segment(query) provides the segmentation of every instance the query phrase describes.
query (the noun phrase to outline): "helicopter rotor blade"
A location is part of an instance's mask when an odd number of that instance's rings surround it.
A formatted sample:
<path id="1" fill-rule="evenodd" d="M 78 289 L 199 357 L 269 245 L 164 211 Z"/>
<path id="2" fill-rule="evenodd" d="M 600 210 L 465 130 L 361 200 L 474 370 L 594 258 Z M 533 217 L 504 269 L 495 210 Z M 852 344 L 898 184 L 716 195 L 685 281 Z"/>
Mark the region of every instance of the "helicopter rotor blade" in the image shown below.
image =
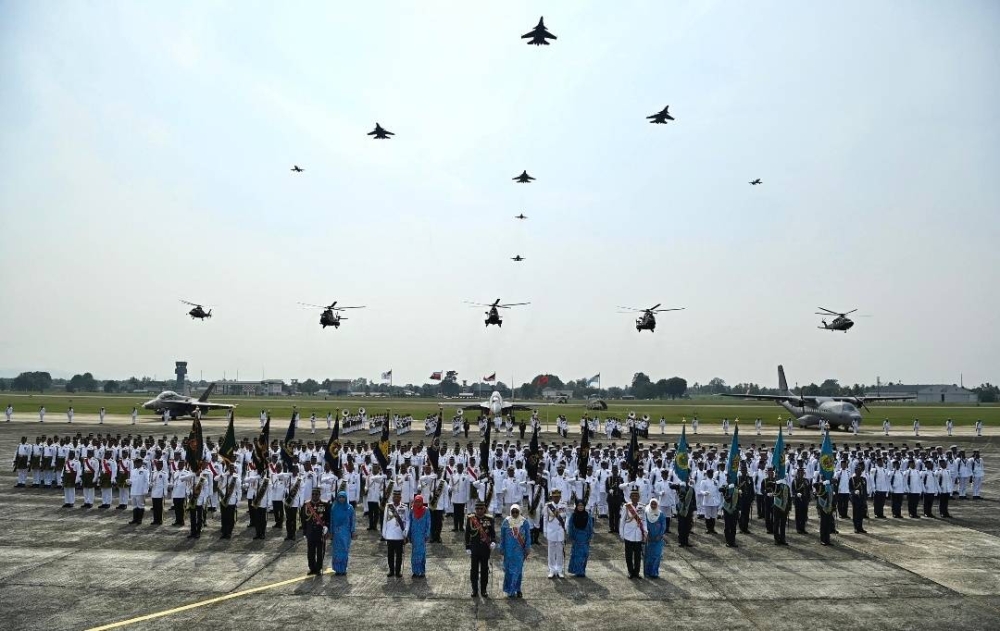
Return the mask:
<path id="1" fill-rule="evenodd" d="M 825 314 L 836 315 L 842 315 L 838 312 L 823 307 L 819 307 L 817 308 L 823 311 L 827 313 Z"/>
<path id="2" fill-rule="evenodd" d="M 659 307 L 660 307 L 662 303 L 658 303 L 658 304 L 648 309 L 650 311 L 654 311 Z"/>
<path id="3" fill-rule="evenodd" d="M 858 309 L 854 309 L 852 310 L 847 312 L 839 315 L 845 316 L 855 312 L 859 310 Z"/>
<path id="4" fill-rule="evenodd" d="M 515 306 L 519 306 L 530 305 L 530 302 L 524 302 L 520 303 L 513 303 L 499 304 L 493 305 L 499 308 L 509 308 Z"/>
<path id="5" fill-rule="evenodd" d="M 631 307 L 621 306 L 616 306 L 618 307 L 616 308 L 628 310 L 625 312 L 643 312 L 646 310 L 644 309 L 640 309 Z"/>
<path id="6" fill-rule="evenodd" d="M 336 307 L 331 310 L 338 311 L 350 309 L 362 309 L 367 307 L 365 306 L 345 306 L 341 307 Z"/>
<path id="7" fill-rule="evenodd" d="M 651 311 L 653 313 L 657 313 L 674 311 L 678 311 L 685 310 L 685 308 L 668 308 L 666 309 L 659 309 Z"/>
<path id="8" fill-rule="evenodd" d="M 491 306 L 495 307 L 499 305 L 500 301 L 500 300 L 498 297 L 493 304 L 487 306 Z"/>

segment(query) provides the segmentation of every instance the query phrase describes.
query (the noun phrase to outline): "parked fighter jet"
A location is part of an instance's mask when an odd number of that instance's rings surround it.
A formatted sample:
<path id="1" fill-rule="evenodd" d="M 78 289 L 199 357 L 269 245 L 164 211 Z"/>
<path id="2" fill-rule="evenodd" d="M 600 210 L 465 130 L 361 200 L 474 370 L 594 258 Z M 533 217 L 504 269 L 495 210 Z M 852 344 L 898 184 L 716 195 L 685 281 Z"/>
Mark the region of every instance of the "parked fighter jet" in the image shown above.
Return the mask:
<path id="1" fill-rule="evenodd" d="M 535 178 L 527 174 L 526 170 L 519 175 L 511 179 L 519 183 L 529 183 L 537 178 Z"/>
<path id="2" fill-rule="evenodd" d="M 294 164 L 291 170 L 291 171 L 300 173 L 304 171 L 305 170 L 301 168 Z"/>
<path id="3" fill-rule="evenodd" d="M 367 133 L 367 135 L 372 136 L 376 139 L 390 139 L 387 137 L 395 135 L 394 133 L 387 130 L 382 127 L 377 122 L 375 128 L 373 131 Z"/>
<path id="4" fill-rule="evenodd" d="M 557 37 L 549 32 L 544 25 L 544 18 L 540 17 L 538 24 L 529 32 L 521 36 L 522 39 L 529 39 L 528 44 L 537 46 L 550 44 L 546 39 L 557 39 Z"/>
<path id="5" fill-rule="evenodd" d="M 521 410 L 525 411 L 534 409 L 531 406 L 509 402 L 504 402 L 502 397 L 498 391 L 494 391 L 488 400 L 481 403 L 463 406 L 462 409 L 471 411 L 476 410 L 492 415 L 494 417 L 501 417 L 513 411 Z"/>
<path id="6" fill-rule="evenodd" d="M 761 179 L 757 178 L 749 182 L 749 184 L 756 186 L 762 183 Z"/>
<path id="7" fill-rule="evenodd" d="M 655 114 L 645 117 L 650 120 L 650 123 L 655 124 L 666 124 L 668 120 L 676 120 L 669 113 L 669 105 L 659 112 Z"/>
<path id="8" fill-rule="evenodd" d="M 165 409 L 169 410 L 172 418 L 176 418 L 187 415 L 192 415 L 195 409 L 199 409 L 202 415 L 213 409 L 233 409 L 235 405 L 208 402 L 208 399 L 217 384 L 213 383 L 197 398 L 184 396 L 172 391 L 163 391 L 156 397 L 142 404 L 144 409 L 160 413 Z"/>

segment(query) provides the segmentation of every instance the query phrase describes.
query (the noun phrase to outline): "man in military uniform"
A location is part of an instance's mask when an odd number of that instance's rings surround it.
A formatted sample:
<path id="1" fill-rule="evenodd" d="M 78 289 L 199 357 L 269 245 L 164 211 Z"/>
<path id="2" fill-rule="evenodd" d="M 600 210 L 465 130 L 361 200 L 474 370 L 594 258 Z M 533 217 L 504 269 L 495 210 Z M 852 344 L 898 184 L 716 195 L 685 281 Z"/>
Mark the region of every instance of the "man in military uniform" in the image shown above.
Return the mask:
<path id="1" fill-rule="evenodd" d="M 772 512 L 772 524 L 774 539 L 776 545 L 787 545 L 785 534 L 788 515 L 791 505 L 790 499 L 791 493 L 786 480 L 782 478 L 777 480 L 773 491 L 770 495 L 773 503 Z"/>
<path id="2" fill-rule="evenodd" d="M 686 481 L 675 487 L 677 494 L 678 545 L 681 547 L 693 547 L 689 542 L 689 536 L 692 528 L 695 506 L 695 493 L 693 487 Z"/>
<path id="3" fill-rule="evenodd" d="M 834 500 L 831 493 L 829 480 L 816 484 L 815 494 L 820 523 L 820 536 L 821 544 L 825 546 L 830 545 L 830 536 L 834 529 Z"/>
<path id="4" fill-rule="evenodd" d="M 465 531 L 465 544 L 466 552 L 470 557 L 470 578 L 472 589 L 472 598 L 478 597 L 481 593 L 484 598 L 489 598 L 487 591 L 489 576 L 489 563 L 491 551 L 496 548 L 496 534 L 493 516 L 487 515 L 485 502 L 481 500 L 476 502 L 474 514 L 468 516 Z"/>
<path id="5" fill-rule="evenodd" d="M 854 475 L 850 478 L 849 483 L 852 511 L 852 517 L 855 533 L 866 533 L 863 527 L 863 521 L 867 511 L 868 483 L 863 471 L 863 464 L 856 464 Z"/>
<path id="6" fill-rule="evenodd" d="M 736 484 L 727 484 L 721 489 L 722 493 L 722 508 L 724 520 L 724 534 L 726 542 L 726 546 L 732 548 L 739 547 L 736 543 L 736 533 L 740 501 L 742 492 Z"/>
<path id="7" fill-rule="evenodd" d="M 329 504 L 320 500 L 321 490 L 317 487 L 313 487 L 311 494 L 311 499 L 304 503 L 301 510 L 301 519 L 302 527 L 307 543 L 307 555 L 309 570 L 309 574 L 318 575 L 322 573 L 326 546 L 325 541 L 328 535 L 329 513 Z"/>
<path id="8" fill-rule="evenodd" d="M 806 534 L 806 523 L 808 519 L 808 510 L 810 502 L 811 486 L 809 482 L 805 477 L 805 471 L 801 466 L 797 471 L 793 486 L 794 507 L 796 532 L 800 534 Z"/>

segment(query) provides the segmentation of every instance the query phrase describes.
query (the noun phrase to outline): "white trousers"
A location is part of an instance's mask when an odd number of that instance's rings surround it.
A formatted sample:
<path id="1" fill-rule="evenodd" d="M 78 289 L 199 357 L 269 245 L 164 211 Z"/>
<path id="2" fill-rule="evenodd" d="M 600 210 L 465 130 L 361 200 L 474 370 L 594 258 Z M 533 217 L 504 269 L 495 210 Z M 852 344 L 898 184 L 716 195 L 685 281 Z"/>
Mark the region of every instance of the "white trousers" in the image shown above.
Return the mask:
<path id="1" fill-rule="evenodd" d="M 102 505 L 109 505 L 112 503 L 113 489 L 110 487 L 101 489 Z"/>
<path id="2" fill-rule="evenodd" d="M 76 497 L 76 490 L 74 486 L 64 487 L 64 504 L 74 504 Z"/>
<path id="3" fill-rule="evenodd" d="M 131 495 L 131 502 L 133 508 L 141 509 L 145 509 L 145 496 L 141 495 Z"/>
<path id="4" fill-rule="evenodd" d="M 550 573 L 558 574 L 563 572 L 564 562 L 564 541 L 548 541 L 548 568 Z"/>
<path id="5" fill-rule="evenodd" d="M 983 475 L 978 477 L 972 477 L 973 491 L 973 497 L 980 497 L 980 492 L 983 481 Z"/>

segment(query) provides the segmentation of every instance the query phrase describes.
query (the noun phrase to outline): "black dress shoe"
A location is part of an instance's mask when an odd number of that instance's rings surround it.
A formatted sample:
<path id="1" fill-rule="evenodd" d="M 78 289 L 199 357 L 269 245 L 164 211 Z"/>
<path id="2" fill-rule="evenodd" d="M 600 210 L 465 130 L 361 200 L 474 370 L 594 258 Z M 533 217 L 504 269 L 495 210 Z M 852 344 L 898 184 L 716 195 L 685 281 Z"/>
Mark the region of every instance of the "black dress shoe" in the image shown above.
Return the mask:
<path id="1" fill-rule="evenodd" d="M 395 573 L 391 571 L 386 575 L 386 576 L 390 578 L 395 577 Z"/>
<path id="2" fill-rule="evenodd" d="M 479 597 L 479 593 L 478 592 L 474 592 L 471 594 L 471 598 L 477 598 Z"/>
<path id="3" fill-rule="evenodd" d="M 516 597 L 519 598 L 523 598 L 523 595 L 521 591 L 517 591 L 519 592 L 516 592 Z"/>
<path id="4" fill-rule="evenodd" d="M 487 599 L 489 599 L 490 598 L 488 594 L 489 593 L 483 592 L 482 594 L 482 598 Z"/>

